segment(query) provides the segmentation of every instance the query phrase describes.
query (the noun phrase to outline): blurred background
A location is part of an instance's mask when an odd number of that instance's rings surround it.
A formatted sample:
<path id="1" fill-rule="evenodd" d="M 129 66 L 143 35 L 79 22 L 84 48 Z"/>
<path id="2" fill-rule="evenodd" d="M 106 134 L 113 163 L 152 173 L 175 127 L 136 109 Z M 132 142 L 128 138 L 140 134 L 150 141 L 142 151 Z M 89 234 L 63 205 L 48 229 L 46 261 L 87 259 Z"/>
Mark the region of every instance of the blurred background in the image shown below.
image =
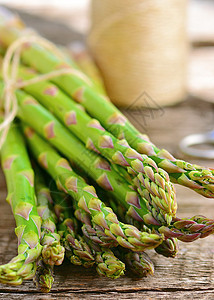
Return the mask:
<path id="1" fill-rule="evenodd" d="M 64 46 L 68 46 L 77 41 L 89 46 L 92 54 L 102 74 L 108 94 L 113 102 L 120 107 L 138 129 L 149 134 L 151 140 L 161 147 L 168 148 L 174 155 L 178 154 L 182 158 L 178 145 L 186 135 L 213 130 L 214 76 L 214 0 L 151 0 L 116 0 L 31 0 L 27 1 L 15 0 L 0 0 L 0 4 L 18 13 L 27 25 L 37 30 L 40 34 L 54 42 Z"/>
<path id="2" fill-rule="evenodd" d="M 188 62 L 188 92 L 196 96 L 208 101 L 214 102 L 214 20 L 214 0 L 189 0 L 188 3 L 188 15 L 187 17 L 188 21 L 187 26 L 188 38 L 192 47 L 191 46 Z M 90 26 L 90 16 L 89 12 L 90 0 L 69 0 L 32 0 L 28 1 L 14 0 L 0 0 L 0 4 L 10 8 L 14 8 L 35 16 L 44 17 L 48 20 L 64 24 L 74 30 L 75 34 L 70 36 L 65 29 L 65 34 L 67 34 L 67 44 L 71 43 L 71 39 L 78 39 L 87 33 Z M 47 34 L 50 39 L 51 37 L 51 28 L 47 28 Z M 59 36 L 58 42 L 64 42 L 65 38 L 61 40 Z M 35 18 L 38 29 L 39 25 Z"/>

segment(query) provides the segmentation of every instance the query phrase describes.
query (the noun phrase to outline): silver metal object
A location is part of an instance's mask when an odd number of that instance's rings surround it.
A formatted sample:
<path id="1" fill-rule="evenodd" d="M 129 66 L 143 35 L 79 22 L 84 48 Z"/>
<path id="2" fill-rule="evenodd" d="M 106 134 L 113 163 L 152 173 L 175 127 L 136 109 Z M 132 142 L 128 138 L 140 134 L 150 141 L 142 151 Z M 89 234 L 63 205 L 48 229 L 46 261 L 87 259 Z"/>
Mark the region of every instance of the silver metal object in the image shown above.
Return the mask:
<path id="1" fill-rule="evenodd" d="M 180 142 L 180 148 L 184 153 L 192 156 L 195 157 L 210 159 L 214 159 L 214 148 L 213 146 L 213 150 L 202 150 L 194 148 L 193 146 L 204 144 L 214 144 L 214 130 L 211 131 L 206 133 L 200 134 L 193 134 L 186 137 Z"/>

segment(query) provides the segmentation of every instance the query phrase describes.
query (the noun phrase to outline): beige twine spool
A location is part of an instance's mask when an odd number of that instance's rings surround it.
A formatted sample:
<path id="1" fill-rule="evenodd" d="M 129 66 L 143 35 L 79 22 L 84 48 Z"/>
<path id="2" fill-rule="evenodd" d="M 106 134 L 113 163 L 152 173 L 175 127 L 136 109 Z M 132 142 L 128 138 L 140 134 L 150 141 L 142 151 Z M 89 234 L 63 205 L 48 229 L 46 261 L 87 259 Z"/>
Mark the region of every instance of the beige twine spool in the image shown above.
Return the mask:
<path id="1" fill-rule="evenodd" d="M 149 104 L 147 98 L 147 105 L 154 107 L 158 105 L 170 105 L 178 102 L 184 99 L 186 95 L 186 85 L 187 53 L 188 47 L 186 29 L 186 12 L 187 0 L 145 0 L 141 1 L 137 0 L 92 0 L 92 25 L 88 42 L 96 61 L 102 72 L 108 93 L 115 104 L 123 107 L 145 105 L 145 97 L 138 97 L 145 92 L 151 97 L 152 101 Z"/>

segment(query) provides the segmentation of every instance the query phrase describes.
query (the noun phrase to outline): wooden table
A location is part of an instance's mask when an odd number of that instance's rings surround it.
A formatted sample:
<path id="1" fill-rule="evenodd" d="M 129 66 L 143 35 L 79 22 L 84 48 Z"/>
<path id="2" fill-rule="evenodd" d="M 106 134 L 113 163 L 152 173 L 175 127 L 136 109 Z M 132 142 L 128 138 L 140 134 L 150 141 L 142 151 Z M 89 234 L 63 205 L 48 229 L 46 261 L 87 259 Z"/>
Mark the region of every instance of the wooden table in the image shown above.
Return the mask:
<path id="1" fill-rule="evenodd" d="M 21 286 L 15 287 L 0 285 L 0 299 L 96 299 L 214 299 L 214 236 L 199 240 L 191 244 L 180 243 L 180 250 L 178 256 L 173 259 L 168 259 L 158 255 L 153 250 L 149 253 L 155 265 L 155 276 L 138 280 L 127 275 L 115 280 L 97 277 L 95 269 L 86 269 L 65 263 L 61 266 L 55 268 L 55 281 L 51 293 L 45 295 L 38 292 L 31 281 L 24 282 Z M 188 134 L 206 131 L 213 128 L 214 114 L 213 105 L 190 97 L 186 101 L 172 108 L 154 111 L 142 111 L 141 115 L 134 116 L 127 111 L 125 112 L 138 128 L 147 132 L 153 141 L 160 147 L 164 147 L 180 158 L 188 159 L 182 156 L 178 149 L 178 144 L 181 138 Z M 5 180 L 0 172 L 0 197 L 1 201 L 0 220 L 0 263 L 7 263 L 17 252 L 17 241 L 14 232 L 15 224 L 9 206 L 5 201 L 6 193 Z M 196 214 L 202 214 L 214 218 L 214 201 L 205 198 L 185 188 L 177 186 L 178 215 L 182 217 L 192 216 Z M 39 26 L 40 32 L 50 38 L 63 44 L 67 44 L 73 36 L 65 26 L 54 24 L 54 31 L 50 29 L 50 24 L 40 18 L 40 20 L 23 15 L 27 22 L 35 27 Z M 197 163 L 214 167 L 214 161 L 193 161 Z"/>

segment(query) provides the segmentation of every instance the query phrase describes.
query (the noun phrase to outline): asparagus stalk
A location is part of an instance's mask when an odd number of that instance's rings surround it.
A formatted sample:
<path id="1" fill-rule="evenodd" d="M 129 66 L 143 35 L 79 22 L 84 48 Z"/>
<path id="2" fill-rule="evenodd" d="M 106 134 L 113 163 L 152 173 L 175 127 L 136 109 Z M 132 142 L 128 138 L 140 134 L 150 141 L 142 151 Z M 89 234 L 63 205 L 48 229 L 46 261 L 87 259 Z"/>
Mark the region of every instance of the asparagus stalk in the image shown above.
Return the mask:
<path id="1" fill-rule="evenodd" d="M 146 277 L 149 275 L 153 275 L 154 273 L 154 266 L 148 255 L 144 252 L 136 253 L 137 252 L 127 251 L 125 249 L 119 248 L 114 251 L 119 258 L 124 262 L 128 270 L 132 272 L 132 274 L 136 275 L 138 277 Z"/>
<path id="2" fill-rule="evenodd" d="M 106 207 L 103 203 L 97 196 L 94 188 L 85 183 L 85 181 L 72 170 L 68 162 L 63 158 L 47 143 L 43 140 L 34 132 L 29 127 L 25 127 L 25 134 L 32 152 L 40 164 L 52 177 L 56 182 L 59 189 L 72 196 L 73 199 L 78 202 L 78 206 L 91 214 L 93 222 L 105 229 L 105 233 L 110 236 L 120 244 L 121 246 L 132 249 L 134 251 L 141 251 L 147 248 L 153 248 L 157 246 L 161 243 L 163 238 L 162 235 L 142 233 L 133 226 L 121 223 L 117 219 L 117 217 L 110 208 Z"/>
<path id="3" fill-rule="evenodd" d="M 158 232 L 164 234 L 166 239 L 171 239 L 171 243 L 164 246 L 169 248 L 169 252 L 171 247 L 170 245 L 172 242 L 175 249 L 178 247 L 174 244 L 178 242 L 171 238 L 177 238 L 183 242 L 192 242 L 200 238 L 203 238 L 213 234 L 214 232 L 214 219 L 210 219 L 204 216 L 198 215 L 194 216 L 190 218 L 178 218 L 180 217 L 173 218 L 171 224 L 167 226 L 152 226 L 148 224 L 149 228 L 142 223 L 138 222 L 138 226 L 136 221 L 131 217 L 126 215 L 124 221 L 130 224 L 135 224 L 136 227 L 142 230 L 150 232 L 149 229 L 153 232 Z"/>
<path id="4" fill-rule="evenodd" d="M 99 275 L 114 279 L 118 278 L 122 275 L 124 275 L 125 265 L 122 261 L 119 260 L 109 248 L 101 247 L 98 244 L 94 243 L 90 240 L 86 239 L 87 242 L 91 248 L 94 252 L 95 259 L 96 265 L 96 270 Z"/>
<path id="5" fill-rule="evenodd" d="M 100 251 L 97 250 L 96 253 L 96 260 L 97 268 L 96 266 L 97 273 L 101 276 L 105 276 L 109 278 L 116 279 L 120 277 L 122 275 L 124 275 L 125 265 L 123 262 L 118 259 L 110 249 L 106 248 L 107 249 L 100 249 Z"/>
<path id="6" fill-rule="evenodd" d="M 119 205 L 110 197 L 109 197 L 107 192 L 103 191 L 99 188 L 98 189 L 98 196 L 102 195 L 102 199 L 104 199 L 106 205 L 110 206 L 117 215 L 121 221 L 126 222 L 136 227 L 140 230 L 141 230 L 145 231 L 149 233 L 154 232 L 158 232 L 159 228 L 160 227 L 154 226 L 150 226 L 150 228 L 138 221 L 134 219 L 130 216 L 128 215 L 126 210 L 123 206 Z M 155 248 L 155 251 L 160 254 L 161 254 L 166 257 L 175 257 L 178 251 L 178 245 L 177 238 L 170 237 L 166 237 L 159 246 Z M 174 232 L 170 234 L 174 235 Z M 134 260 L 134 255 L 133 258 Z M 137 260 L 137 255 L 136 258 Z M 139 257 L 138 260 L 140 259 Z"/>
<path id="7" fill-rule="evenodd" d="M 124 167 L 135 176 L 137 176 L 137 180 L 133 181 L 137 187 L 140 193 L 153 207 L 155 206 L 164 219 L 165 214 L 171 216 L 175 215 L 177 207 L 174 188 L 169 180 L 168 174 L 163 170 L 157 167 L 151 159 L 144 155 L 140 155 L 133 149 L 129 147 L 127 143 L 121 142 L 103 128 L 97 120 L 93 119 L 88 115 L 77 107 L 77 105 L 65 94 L 57 88 L 54 84 L 53 85 L 46 81 L 27 86 L 23 89 L 38 99 L 48 110 L 52 111 L 55 115 L 66 127 L 86 144 L 86 147 L 100 153 L 111 162 L 120 166 Z M 19 80 L 25 80 L 34 78 L 35 74 L 32 69 L 28 69 L 23 66 L 19 68 Z M 117 171 L 126 177 L 130 181 L 127 172 L 117 166 Z"/>
<path id="8" fill-rule="evenodd" d="M 42 247 L 40 244 L 40 235 L 41 219 L 37 212 L 35 200 L 34 183 L 34 175 L 26 149 L 24 141 L 19 129 L 16 125 L 12 125 L 9 131 L 1 150 L 1 163 L 6 179 L 8 190 L 7 202 L 11 205 L 16 223 L 16 227 L 15 232 L 18 238 L 18 255 L 15 257 L 7 264 L 0 266 L 0 282 L 15 285 L 21 284 L 24 279 L 31 279 L 35 275 L 36 269 L 36 260 L 41 256 Z"/>
<path id="9" fill-rule="evenodd" d="M 102 247 L 109 248 L 116 247 L 118 244 L 118 242 L 110 236 L 106 234 L 103 228 L 92 221 L 90 217 L 90 214 L 80 208 L 74 203 L 75 210 L 74 213 L 75 217 L 83 224 L 81 228 L 84 235 L 86 237 L 91 240 L 96 244 L 97 244 Z"/>
<path id="10" fill-rule="evenodd" d="M 172 182 L 181 184 L 188 187 L 192 189 L 196 189 L 195 191 L 207 197 L 213 197 L 213 193 L 209 193 L 214 191 L 214 187 L 211 185 L 213 182 L 213 171 L 207 168 L 203 167 L 181 160 L 177 159 L 170 154 L 167 150 L 163 149 L 159 149 L 152 143 L 147 135 L 141 133 L 134 128 L 132 131 L 133 137 L 136 136 L 136 140 L 130 137 L 131 141 L 127 139 L 130 143 L 131 147 L 137 151 L 142 154 L 146 154 L 155 161 L 158 166 L 166 171 L 170 174 L 170 178 Z M 98 83 L 99 88 L 99 82 L 103 83 L 102 82 L 101 73 L 92 71 L 97 69 L 95 64 L 85 49 L 78 46 L 73 52 L 73 58 L 80 67 L 82 71 L 96 83 Z M 209 187 L 206 186 L 209 181 Z M 101 94 L 103 92 L 100 90 Z"/>
<path id="11" fill-rule="evenodd" d="M 150 203 L 146 199 L 139 196 L 120 175 L 111 168 L 110 164 L 95 153 L 88 150 L 84 147 L 82 143 L 64 128 L 51 113 L 44 108 L 33 98 L 21 91 L 17 91 L 17 96 L 19 104 L 19 117 L 29 124 L 53 145 L 61 151 L 66 156 L 77 165 L 78 165 L 103 188 L 107 190 L 116 198 L 123 203 L 124 206 L 128 209 L 130 214 L 139 220 L 143 221 L 147 224 L 168 224 L 171 222 L 172 216 L 167 214 L 163 215 L 154 202 Z M 3 89 L 3 84 L 0 82 L 0 93 Z"/>
<path id="12" fill-rule="evenodd" d="M 184 242 L 191 242 L 199 238 L 204 238 L 214 233 L 214 219 L 210 219 L 204 216 L 200 215 L 197 215 L 189 219 L 187 218 L 177 218 L 179 217 L 174 218 L 171 225 L 168 229 L 164 226 L 159 228 L 159 232 L 165 232 L 165 236 L 169 236 L 173 234 L 173 232 L 180 234 L 181 235 L 177 238 L 180 240 Z"/>
<path id="13" fill-rule="evenodd" d="M 120 260 L 115 257 L 113 253 L 110 249 L 102 248 L 97 245 L 90 243 L 90 248 L 84 239 L 79 235 L 75 234 L 78 226 L 76 221 L 72 213 L 71 209 L 68 208 L 68 204 L 66 200 L 64 192 L 57 191 L 55 187 L 51 183 L 51 188 L 54 201 L 55 205 L 55 211 L 57 216 L 60 223 L 59 228 L 61 236 L 65 236 L 64 237 L 66 248 L 67 255 L 72 264 L 81 265 L 85 267 L 91 267 L 95 261 L 97 265 L 96 269 L 99 275 L 106 276 L 110 278 L 117 278 L 124 274 L 123 270 L 126 269 L 124 265 Z M 51 274 L 49 268 L 46 266 L 40 266 L 39 275 L 39 281 L 41 289 L 45 290 L 50 288 L 51 280 Z"/>
<path id="14" fill-rule="evenodd" d="M 155 251 L 159 254 L 164 255 L 162 256 L 174 258 L 177 254 L 178 250 L 178 243 L 177 238 L 168 238 L 162 242 L 159 246 L 155 248 Z"/>
<path id="15" fill-rule="evenodd" d="M 54 209 L 59 223 L 58 227 L 62 242 L 65 246 L 66 250 L 66 254 L 71 263 L 77 265 L 81 265 L 87 268 L 93 266 L 94 260 L 93 254 L 87 244 L 83 239 L 77 232 L 77 222 L 74 217 L 72 211 L 68 206 L 65 194 L 62 192 L 58 191 L 52 182 L 52 194 L 54 201 Z"/>
<path id="16" fill-rule="evenodd" d="M 73 208 L 74 206 L 74 213 L 75 217 L 84 225 L 81 228 L 84 235 L 87 239 L 92 241 L 95 244 L 99 245 L 100 247 L 109 248 L 117 247 L 118 246 L 118 242 L 111 238 L 110 236 L 106 235 L 104 229 L 93 222 L 90 218 L 90 214 L 84 210 L 78 207 L 77 203 L 74 203 Z M 98 197 L 101 198 L 102 200 L 102 197 Z M 116 209 L 114 212 L 117 211 Z"/>
<path id="17" fill-rule="evenodd" d="M 149 233 L 154 232 L 152 233 L 162 232 L 165 236 L 165 238 L 159 246 L 154 249 L 157 253 L 162 255 L 166 257 L 169 257 L 174 258 L 177 254 L 179 249 L 178 244 L 178 240 L 176 237 L 180 238 L 181 240 L 185 241 L 185 238 L 190 242 L 194 241 L 195 239 L 199 238 L 199 235 L 192 235 L 192 233 L 186 232 L 182 233 L 176 230 L 176 231 L 172 230 L 172 231 L 167 227 L 162 228 L 157 226 L 151 226 L 147 227 L 146 225 L 143 225 L 126 214 L 125 213 L 124 221 L 134 225 L 140 230 L 145 231 Z M 174 230 L 173 226 L 172 227 Z"/>
<path id="18" fill-rule="evenodd" d="M 203 167 L 181 160 L 177 159 L 170 154 L 167 150 L 163 149 L 159 149 L 152 143 L 147 135 L 139 133 L 136 129 L 132 131 L 133 137 L 136 136 L 136 140 L 130 137 L 131 141 L 129 140 L 131 146 L 137 151 L 142 154 L 146 154 L 155 161 L 158 166 L 166 171 L 170 174 L 170 178 L 172 182 L 181 184 L 188 187 L 192 189 L 200 189 L 196 191 L 205 196 L 209 197 L 213 197 L 213 194 L 208 191 L 204 188 L 210 180 L 210 184 L 209 188 L 213 193 L 213 187 L 211 184 L 213 181 L 213 171 L 208 168 Z M 82 71 L 96 83 L 102 82 L 101 73 L 92 71 L 97 69 L 95 64 L 85 49 L 80 47 L 75 47 L 73 52 L 73 58 L 80 67 Z M 105 91 L 104 89 L 104 94 L 106 94 Z"/>
<path id="19" fill-rule="evenodd" d="M 105 203 L 110 206 L 117 215 L 121 221 L 126 222 L 136 227 L 141 230 L 145 231 L 149 233 L 154 232 L 160 232 L 164 234 L 165 240 L 157 247 L 155 249 L 156 252 L 166 257 L 175 257 L 178 251 L 178 245 L 177 238 L 183 242 L 192 242 L 200 238 L 203 238 L 210 235 L 214 233 L 214 220 L 207 218 L 203 216 L 195 216 L 189 219 L 182 218 L 173 218 L 172 222 L 168 227 L 164 226 L 155 226 L 149 225 L 149 227 L 138 221 L 129 216 L 125 208 L 118 204 L 110 197 L 109 198 L 108 192 L 103 191 L 98 188 L 98 196 L 102 195 L 102 199 L 104 199 Z"/>
<path id="20" fill-rule="evenodd" d="M 34 282 L 39 290 L 44 293 L 48 293 L 50 291 L 54 281 L 53 272 L 53 266 L 51 265 L 46 265 L 41 258 L 38 263 L 36 274 L 34 278 Z"/>
<path id="21" fill-rule="evenodd" d="M 77 203 L 74 203 L 74 213 L 77 218 L 82 224 L 83 222 L 82 231 L 84 235 L 84 239 L 93 251 L 95 259 L 97 273 L 102 276 L 105 276 L 111 278 L 118 278 L 124 274 L 125 266 L 119 259 L 115 257 L 113 252 L 108 248 L 118 246 L 117 241 L 113 240 L 107 235 L 105 233 L 104 229 L 100 226 L 93 224 L 93 228 L 92 225 L 93 221 L 90 221 L 89 214 L 82 209 L 77 207 Z"/>
<path id="22" fill-rule="evenodd" d="M 214 185 L 214 172 L 210 169 L 191 164 L 187 162 L 175 159 L 169 152 L 163 149 L 161 150 L 151 143 L 146 135 L 142 135 L 127 119 L 119 110 L 102 95 L 98 93 L 91 83 L 89 79 L 84 76 L 81 72 L 74 69 L 73 73 L 57 77 L 52 80 L 54 82 L 66 92 L 74 98 L 77 102 L 82 104 L 91 115 L 100 121 L 103 126 L 119 139 L 126 139 L 131 146 L 139 152 L 147 155 L 156 162 L 159 168 L 163 168 L 169 173 L 172 180 L 177 183 L 184 185 L 193 189 L 197 192 L 207 197 L 213 197 Z M 52 53 L 44 48 L 33 43 L 29 43 L 22 51 L 22 58 L 25 63 L 33 67 L 43 74 L 60 68 L 69 67 L 65 60 L 57 57 Z M 2 21 L 0 29 L 1 41 L 7 47 L 22 35 L 22 30 L 15 25 L 8 27 L 6 19 L 5 23 Z"/>
<path id="23" fill-rule="evenodd" d="M 97 120 L 93 119 L 77 104 L 67 95 L 62 91 L 55 85 L 47 81 L 43 81 L 41 82 L 32 84 L 23 88 L 28 93 L 32 95 L 39 100 L 41 104 L 45 106 L 48 110 L 52 111 L 54 114 L 65 126 L 85 143 L 87 148 L 101 154 L 111 161 L 112 161 L 112 158 L 116 152 L 116 149 L 125 153 L 127 149 L 123 147 L 120 143 L 117 145 L 118 140 L 110 134 L 101 126 Z M 32 79 L 37 75 L 36 70 L 21 66 L 18 73 L 19 81 Z M 126 180 L 130 182 L 132 178 L 124 168 L 117 165 L 115 168 L 118 172 L 125 176 Z M 115 149 L 111 149 L 111 145 L 108 146 L 106 143 L 112 141 L 115 145 Z M 104 147 L 101 146 L 105 143 Z M 84 127 L 84 131 L 81 129 Z"/>
<path id="24" fill-rule="evenodd" d="M 108 247 L 116 247 L 118 244 L 112 244 L 112 240 L 107 237 L 100 226 L 92 226 L 91 222 L 88 216 L 88 213 L 81 209 L 78 209 L 74 204 L 75 208 L 75 217 L 83 223 L 82 230 L 84 235 L 95 243 L 101 246 Z M 152 233 L 151 229 L 135 220 L 129 216 L 125 214 L 125 210 L 122 206 L 118 206 L 112 199 L 108 199 L 108 201 L 105 201 L 105 204 L 109 205 L 121 220 L 138 228 L 145 232 Z M 178 251 L 178 243 L 176 238 L 169 237 L 163 240 L 161 244 L 157 247 L 155 249 L 156 252 L 166 257 L 175 257 Z M 143 261 L 144 255 L 140 256 L 135 256 L 130 254 L 134 263 L 135 258 L 143 267 L 145 262 Z M 139 266 L 138 275 L 140 276 L 145 273 Z M 153 232 L 158 230 L 157 228 L 153 228 Z M 128 250 L 124 250 L 125 253 L 128 253 Z M 102 191 L 100 195 L 103 195 Z M 173 235 L 176 233 L 170 233 Z M 129 264 L 133 264 L 130 261 Z M 150 269 L 149 265 L 145 265 L 149 267 Z M 136 270 L 135 274 L 138 271 Z M 142 259 L 142 263 L 140 262 Z M 145 276 L 147 275 L 142 275 Z"/>
<path id="25" fill-rule="evenodd" d="M 41 234 L 41 238 L 40 240 L 43 247 L 42 252 L 43 260 L 46 265 L 59 265 L 63 263 L 65 249 L 60 243 L 60 236 L 57 232 L 56 226 L 57 218 L 52 209 L 53 201 L 51 197 L 50 192 L 45 183 L 42 172 L 36 167 L 35 185 L 37 197 L 37 209 L 38 213 L 42 219 Z"/>
<path id="26" fill-rule="evenodd" d="M 69 245 L 69 247 L 66 247 L 67 255 L 72 264 L 82 265 L 85 267 L 91 267 L 96 262 L 96 269 L 99 275 L 105 276 L 111 278 L 117 278 L 123 275 L 125 267 L 123 263 L 114 256 L 113 252 L 105 247 L 101 247 L 96 243 L 94 243 L 84 238 L 79 234 L 77 233 L 79 229 L 79 225 L 73 214 L 72 209 L 68 208 L 69 203 L 67 202 L 63 192 L 58 191 L 58 193 L 55 188 L 53 193 L 55 201 L 55 210 L 59 219 L 59 221 L 64 219 L 63 224 L 63 226 L 59 226 L 62 234 L 64 233 L 65 238 L 67 246 Z M 64 227 L 68 224 L 69 228 L 68 227 L 69 233 L 66 235 Z M 67 214 L 70 217 L 67 219 L 64 218 Z M 74 250 L 70 251 L 72 247 Z"/>

